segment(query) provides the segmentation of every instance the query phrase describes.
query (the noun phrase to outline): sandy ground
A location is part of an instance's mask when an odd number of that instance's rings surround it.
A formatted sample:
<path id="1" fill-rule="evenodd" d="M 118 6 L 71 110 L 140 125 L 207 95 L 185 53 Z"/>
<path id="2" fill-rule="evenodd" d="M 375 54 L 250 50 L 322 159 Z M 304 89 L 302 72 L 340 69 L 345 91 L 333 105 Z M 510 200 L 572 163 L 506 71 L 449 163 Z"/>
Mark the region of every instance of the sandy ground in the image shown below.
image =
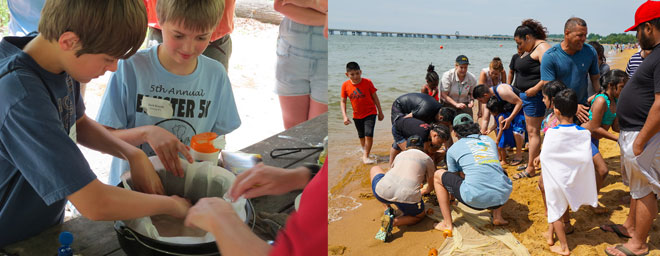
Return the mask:
<path id="1" fill-rule="evenodd" d="M 278 32 L 278 26 L 259 22 L 255 20 L 235 17 L 235 28 L 231 35 L 233 48 L 228 71 L 236 103 L 242 123 L 238 129 L 227 135 L 227 144 L 225 150 L 236 151 L 260 141 L 284 130 L 278 98 L 273 91 L 275 78 L 276 48 L 276 43 Z M 95 120 L 111 71 L 103 76 L 91 81 L 87 86 L 85 96 L 86 114 Z M 99 179 L 106 182 L 109 172 L 111 156 L 94 151 L 80 146 L 88 162 Z"/>
<path id="2" fill-rule="evenodd" d="M 393 229 L 393 240 L 388 243 L 381 243 L 373 238 L 379 227 L 384 207 L 371 194 L 369 176 L 370 165 L 354 164 L 354 159 L 339 160 L 337 165 L 347 171 L 346 178 L 330 188 L 331 200 L 329 206 L 333 209 L 351 209 L 332 217 L 341 219 L 328 224 L 329 242 L 328 255 L 427 255 L 429 249 L 438 247 L 443 243 L 442 233 L 433 229 L 433 221 L 427 218 L 415 225 Z M 599 225 L 611 223 L 623 223 L 629 211 L 628 203 L 622 203 L 622 198 L 628 194 L 629 190 L 621 181 L 620 170 L 620 154 L 618 146 L 614 141 L 601 140 L 600 150 L 610 170 L 605 182 L 605 187 L 600 191 L 599 200 L 610 211 L 605 214 L 594 214 L 587 206 L 571 214 L 571 222 L 575 227 L 576 232 L 568 236 L 569 248 L 574 255 L 607 255 L 603 252 L 606 247 L 620 243 L 625 243 L 625 239 L 618 238 L 614 233 L 607 233 L 600 230 Z M 529 250 L 530 255 L 552 255 L 541 234 L 547 230 L 547 219 L 544 214 L 544 207 L 540 192 L 537 188 L 538 177 L 514 181 L 513 193 L 504 207 L 503 215 L 510 223 L 506 228 Z M 654 223 L 650 233 L 651 255 L 660 255 L 660 217 Z M 626 50 L 610 58 L 611 67 L 624 70 L 628 59 L 636 50 Z M 380 165 L 386 170 L 389 142 L 375 142 L 373 153 L 379 156 Z M 518 172 L 515 166 L 504 166 L 510 176 Z M 337 195 L 345 195 L 358 199 L 354 201 L 349 198 L 335 199 Z M 332 216 L 335 212 L 328 212 Z"/>

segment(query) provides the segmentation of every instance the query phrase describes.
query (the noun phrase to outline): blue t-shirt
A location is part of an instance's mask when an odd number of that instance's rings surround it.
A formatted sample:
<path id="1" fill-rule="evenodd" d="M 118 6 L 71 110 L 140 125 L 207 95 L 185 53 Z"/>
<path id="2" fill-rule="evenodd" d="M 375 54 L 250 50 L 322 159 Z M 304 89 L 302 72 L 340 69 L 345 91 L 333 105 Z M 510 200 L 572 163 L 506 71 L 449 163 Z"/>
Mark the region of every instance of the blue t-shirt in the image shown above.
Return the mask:
<path id="1" fill-rule="evenodd" d="M 542 59 L 541 68 L 541 80 L 546 81 L 560 80 L 569 88 L 573 89 L 576 93 L 579 104 L 586 104 L 588 92 L 588 75 L 595 75 L 599 74 L 598 59 L 597 54 L 593 47 L 588 44 L 584 44 L 581 50 L 570 56 L 561 48 L 561 44 L 556 44 L 545 52 Z"/>
<path id="2" fill-rule="evenodd" d="M 125 129 L 148 125 L 156 125 L 174 134 L 186 145 L 190 144 L 191 137 L 196 134 L 206 132 L 214 132 L 221 136 L 238 128 L 241 123 L 236 106 L 230 82 L 224 67 L 218 62 L 202 55 L 198 56 L 198 64 L 193 73 L 183 76 L 172 74 L 163 67 L 158 59 L 157 52 L 158 45 L 148 49 L 139 51 L 129 59 L 120 61 L 117 70 L 110 79 L 97 116 L 97 121 L 103 125 L 117 129 Z M 156 117 L 148 115 L 142 107 L 142 102 L 146 97 L 163 99 L 171 103 L 173 114 L 171 118 Z M 128 163 L 124 160 L 115 157 L 112 162 L 108 184 L 115 185 L 120 182 L 120 175 L 129 169 Z M 149 157 L 156 154 L 147 142 L 139 146 Z"/>
<path id="3" fill-rule="evenodd" d="M 460 188 L 460 194 L 465 203 L 475 208 L 481 208 L 485 209 L 490 207 L 502 205 L 507 201 L 512 190 L 512 182 L 507 176 L 499 163 L 496 144 L 489 136 L 473 134 L 459 140 L 451 146 L 447 152 L 447 168 L 449 172 L 464 172 L 465 178 Z"/>
<path id="4" fill-rule="evenodd" d="M 0 43 L 0 74 L 5 74 L 0 80 L 0 231 L 0 247 L 34 236 L 48 228 L 63 221 L 66 197 L 84 187 L 96 178 L 76 144 L 69 136 L 77 120 L 83 116 L 85 110 L 81 96 L 79 83 L 75 81 L 65 73 L 53 74 L 40 67 L 35 60 L 21 50 L 31 38 L 13 38 L 5 37 Z"/>

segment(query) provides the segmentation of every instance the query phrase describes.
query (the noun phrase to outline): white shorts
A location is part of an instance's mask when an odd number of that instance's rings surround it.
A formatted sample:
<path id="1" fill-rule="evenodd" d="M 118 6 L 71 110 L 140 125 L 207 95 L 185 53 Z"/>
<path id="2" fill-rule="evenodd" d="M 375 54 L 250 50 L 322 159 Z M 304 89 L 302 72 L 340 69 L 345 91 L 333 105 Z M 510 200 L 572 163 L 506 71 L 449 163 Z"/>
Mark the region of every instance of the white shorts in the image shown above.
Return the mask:
<path id="1" fill-rule="evenodd" d="M 656 134 L 650 139 L 642 153 L 638 156 L 634 156 L 632 148 L 634 140 L 638 135 L 640 131 L 621 131 L 618 142 L 620 147 L 622 168 L 621 172 L 624 183 L 630 187 L 630 193 L 633 199 L 639 199 L 652 193 L 660 196 L 660 133 Z"/>

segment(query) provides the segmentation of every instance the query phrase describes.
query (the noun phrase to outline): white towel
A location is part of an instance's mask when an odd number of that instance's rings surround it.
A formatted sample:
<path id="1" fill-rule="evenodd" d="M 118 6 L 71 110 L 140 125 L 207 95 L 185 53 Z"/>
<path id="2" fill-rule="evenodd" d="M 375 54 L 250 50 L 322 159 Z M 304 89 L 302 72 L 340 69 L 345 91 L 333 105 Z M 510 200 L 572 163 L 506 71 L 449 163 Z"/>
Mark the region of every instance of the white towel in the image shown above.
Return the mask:
<path id="1" fill-rule="evenodd" d="M 560 127 L 557 129 L 549 129 L 546 133 L 543 143 L 543 147 L 540 156 L 545 193 L 548 212 L 548 222 L 551 223 L 559 219 L 563 214 L 569 205 L 573 211 L 577 211 L 581 205 L 586 205 L 597 206 L 597 196 L 595 175 L 595 171 L 592 158 L 591 141 L 591 136 L 589 130 L 579 130 L 574 127 Z"/>

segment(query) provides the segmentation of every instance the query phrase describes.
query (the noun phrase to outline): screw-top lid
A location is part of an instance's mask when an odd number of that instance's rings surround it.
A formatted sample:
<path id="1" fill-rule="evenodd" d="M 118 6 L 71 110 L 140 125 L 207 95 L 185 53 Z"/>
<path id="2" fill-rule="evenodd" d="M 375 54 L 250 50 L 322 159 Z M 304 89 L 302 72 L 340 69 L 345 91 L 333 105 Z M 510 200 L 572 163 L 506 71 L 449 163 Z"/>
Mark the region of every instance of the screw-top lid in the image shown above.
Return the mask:
<path id="1" fill-rule="evenodd" d="M 64 245 L 68 245 L 72 244 L 73 240 L 73 236 L 70 232 L 64 231 L 62 232 L 61 232 L 59 236 L 59 240 L 60 244 Z"/>
<path id="2" fill-rule="evenodd" d="M 214 146 L 213 141 L 219 136 L 213 132 L 205 132 L 192 136 L 190 144 L 191 148 L 196 151 L 202 153 L 214 153 L 220 150 Z"/>

